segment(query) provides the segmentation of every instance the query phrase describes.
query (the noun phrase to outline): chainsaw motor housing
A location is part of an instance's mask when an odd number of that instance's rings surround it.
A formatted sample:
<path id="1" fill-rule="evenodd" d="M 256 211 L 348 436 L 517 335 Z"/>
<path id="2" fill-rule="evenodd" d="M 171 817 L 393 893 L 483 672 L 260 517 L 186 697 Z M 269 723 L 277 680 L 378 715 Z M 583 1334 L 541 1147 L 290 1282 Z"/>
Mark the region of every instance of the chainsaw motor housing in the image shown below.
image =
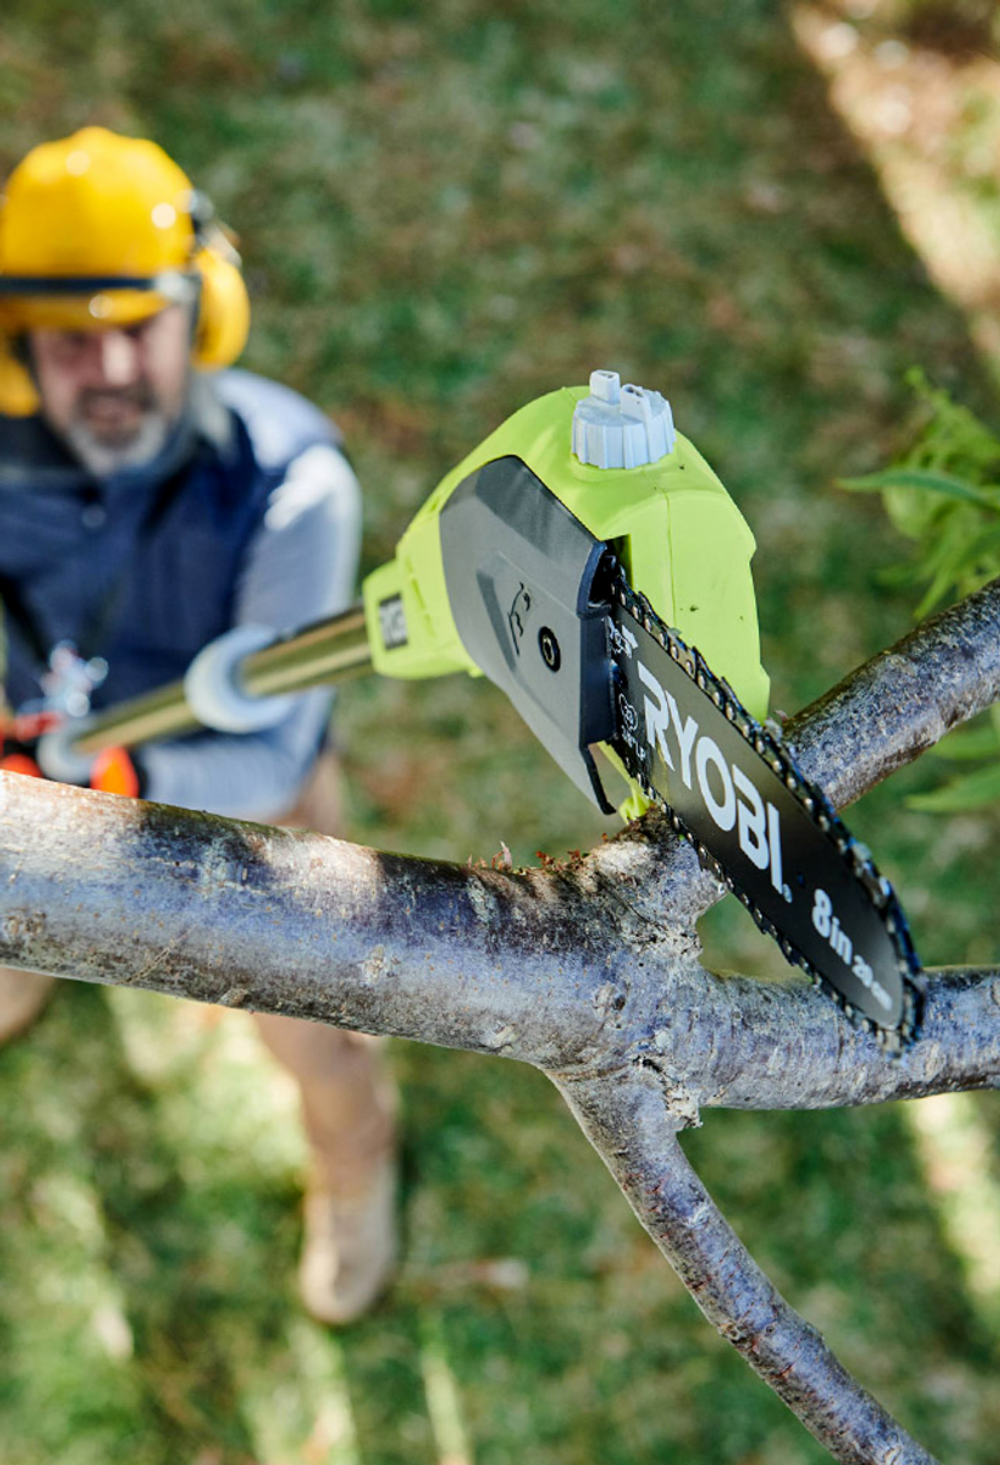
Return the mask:
<path id="1" fill-rule="evenodd" d="M 594 372 L 589 387 L 563 388 L 535 400 L 510 417 L 441 481 L 403 535 L 393 559 L 370 575 L 363 585 L 366 619 L 374 669 L 382 675 L 414 679 L 460 671 L 497 681 L 573 781 L 604 809 L 608 808 L 588 747 L 603 741 L 601 716 L 608 699 L 582 680 L 581 665 L 591 666 L 599 613 L 591 613 L 597 570 L 606 548 L 613 550 L 631 584 L 732 687 L 747 710 L 760 720 L 768 713 L 769 679 L 761 664 L 756 602 L 750 566 L 756 544 L 748 525 L 716 474 L 674 424 L 662 396 L 626 385 L 619 396 L 634 420 L 626 424 L 624 450 L 605 467 L 598 452 L 586 450 L 618 389 L 614 373 Z M 652 416 L 656 461 L 635 463 L 635 424 Z M 547 626 L 558 644 L 561 668 L 554 673 L 537 646 L 537 635 Z M 553 598 L 581 619 L 572 636 L 537 617 L 557 618 Z M 530 660 L 524 657 L 525 636 L 517 634 L 517 616 L 530 617 L 536 638 Z M 515 603 L 522 580 L 531 604 Z M 606 648 L 598 660 L 608 667 Z"/>

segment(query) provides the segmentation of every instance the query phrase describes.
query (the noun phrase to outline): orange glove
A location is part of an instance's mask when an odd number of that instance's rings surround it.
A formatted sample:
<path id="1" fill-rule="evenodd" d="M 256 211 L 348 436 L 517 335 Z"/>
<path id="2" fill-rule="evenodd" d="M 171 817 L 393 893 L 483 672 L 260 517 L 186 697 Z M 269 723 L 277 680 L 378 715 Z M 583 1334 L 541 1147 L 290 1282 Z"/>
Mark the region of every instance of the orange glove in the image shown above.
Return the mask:
<path id="1" fill-rule="evenodd" d="M 0 754 L 0 770 L 35 777 L 45 777 L 40 768 L 33 758 L 24 751 L 12 750 L 5 753 Z"/>
<path id="2" fill-rule="evenodd" d="M 133 797 L 141 797 L 145 790 L 145 778 L 141 763 L 123 748 L 113 748 L 102 751 L 88 766 L 87 760 L 78 758 L 68 766 L 65 755 L 53 762 L 47 761 L 44 750 L 54 744 L 59 747 L 61 733 L 49 731 L 38 741 L 22 741 L 10 736 L 0 725 L 0 770 L 84 785 L 86 780 L 92 789 Z M 36 758 L 36 746 L 41 750 Z"/>
<path id="3" fill-rule="evenodd" d="M 134 798 L 141 796 L 142 788 L 141 772 L 136 763 L 124 748 L 111 748 L 103 751 L 96 756 L 90 771 L 90 787 L 95 790 L 119 794 Z"/>

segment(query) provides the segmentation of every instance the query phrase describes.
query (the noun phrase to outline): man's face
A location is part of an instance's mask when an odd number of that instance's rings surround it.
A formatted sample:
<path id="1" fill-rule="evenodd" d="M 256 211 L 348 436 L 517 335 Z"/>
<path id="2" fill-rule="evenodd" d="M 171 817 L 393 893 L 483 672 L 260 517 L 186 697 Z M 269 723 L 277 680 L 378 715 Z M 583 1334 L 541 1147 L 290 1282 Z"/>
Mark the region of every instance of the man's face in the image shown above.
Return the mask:
<path id="1" fill-rule="evenodd" d="M 28 348 L 45 418 L 88 469 L 99 475 L 143 465 L 157 456 L 184 408 L 188 390 L 192 316 L 185 305 L 171 305 L 136 325 L 87 331 L 36 329 L 28 335 Z"/>

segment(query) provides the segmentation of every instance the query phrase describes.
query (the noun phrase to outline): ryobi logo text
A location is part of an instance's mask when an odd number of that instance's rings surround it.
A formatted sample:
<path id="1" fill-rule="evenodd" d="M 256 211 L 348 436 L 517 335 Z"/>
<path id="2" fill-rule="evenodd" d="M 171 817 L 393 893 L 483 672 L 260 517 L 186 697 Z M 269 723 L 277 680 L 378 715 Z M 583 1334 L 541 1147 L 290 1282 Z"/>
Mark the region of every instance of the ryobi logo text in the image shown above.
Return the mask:
<path id="1" fill-rule="evenodd" d="M 694 716 L 682 717 L 675 697 L 665 689 L 641 661 L 636 662 L 640 678 L 650 694 L 644 697 L 646 738 L 651 750 L 658 749 L 664 762 L 673 773 L 679 771 L 684 788 L 698 793 L 713 822 L 724 834 L 736 830 L 740 849 L 758 870 L 769 869 L 772 886 L 788 901 L 792 891 L 784 884 L 779 811 L 772 803 L 764 801 L 750 777 L 735 763 L 727 760 L 716 742 L 701 730 Z"/>
<path id="2" fill-rule="evenodd" d="M 378 611 L 381 634 L 386 651 L 397 649 L 408 644 L 408 629 L 402 595 L 396 594 L 380 601 L 378 605 Z"/>

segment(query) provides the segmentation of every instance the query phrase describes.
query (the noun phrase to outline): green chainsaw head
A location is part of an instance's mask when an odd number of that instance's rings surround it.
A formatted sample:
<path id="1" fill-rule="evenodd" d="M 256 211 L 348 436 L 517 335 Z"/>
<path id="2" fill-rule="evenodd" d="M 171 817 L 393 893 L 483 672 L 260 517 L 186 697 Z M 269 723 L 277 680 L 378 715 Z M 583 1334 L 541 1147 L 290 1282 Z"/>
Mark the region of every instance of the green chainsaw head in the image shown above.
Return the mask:
<path id="1" fill-rule="evenodd" d="M 594 372 L 589 387 L 564 388 L 536 400 L 515 413 L 448 474 L 429 497 L 399 542 L 394 560 L 369 575 L 363 590 L 374 668 L 383 675 L 418 679 L 458 671 L 488 675 L 503 686 L 505 665 L 515 666 L 521 647 L 499 645 L 499 676 L 485 665 L 482 636 L 469 637 L 469 604 L 455 588 L 466 571 L 485 585 L 501 560 L 513 572 L 516 598 L 517 560 L 504 549 L 504 493 L 492 468 L 489 511 L 495 531 L 478 551 L 455 532 L 458 505 L 487 467 L 501 461 L 530 470 L 517 476 L 517 509 L 512 480 L 511 515 L 518 518 L 522 543 L 531 532 L 531 505 L 524 502 L 525 484 L 537 479 L 537 497 L 553 496 L 598 545 L 614 551 L 630 584 L 733 689 L 747 710 L 761 720 L 767 712 L 769 682 L 760 660 L 756 605 L 749 565 L 756 545 L 748 526 L 718 478 L 690 442 L 674 430 L 668 406 L 658 394 L 619 385 L 614 373 Z M 557 566 L 563 540 L 577 540 L 567 515 L 552 524 L 550 516 L 538 529 L 556 579 L 571 572 L 568 565 Z M 491 621 L 501 644 L 518 620 L 516 606 L 500 605 Z M 516 704 L 562 764 L 551 737 L 520 703 Z M 477 553 L 494 568 L 481 570 L 457 562 Z M 533 706 L 544 700 L 543 684 L 528 696 Z M 541 592 L 545 581 L 544 562 L 533 571 Z M 640 812 L 641 800 L 626 807 L 629 815 Z M 507 593 L 489 588 L 485 597 Z"/>

